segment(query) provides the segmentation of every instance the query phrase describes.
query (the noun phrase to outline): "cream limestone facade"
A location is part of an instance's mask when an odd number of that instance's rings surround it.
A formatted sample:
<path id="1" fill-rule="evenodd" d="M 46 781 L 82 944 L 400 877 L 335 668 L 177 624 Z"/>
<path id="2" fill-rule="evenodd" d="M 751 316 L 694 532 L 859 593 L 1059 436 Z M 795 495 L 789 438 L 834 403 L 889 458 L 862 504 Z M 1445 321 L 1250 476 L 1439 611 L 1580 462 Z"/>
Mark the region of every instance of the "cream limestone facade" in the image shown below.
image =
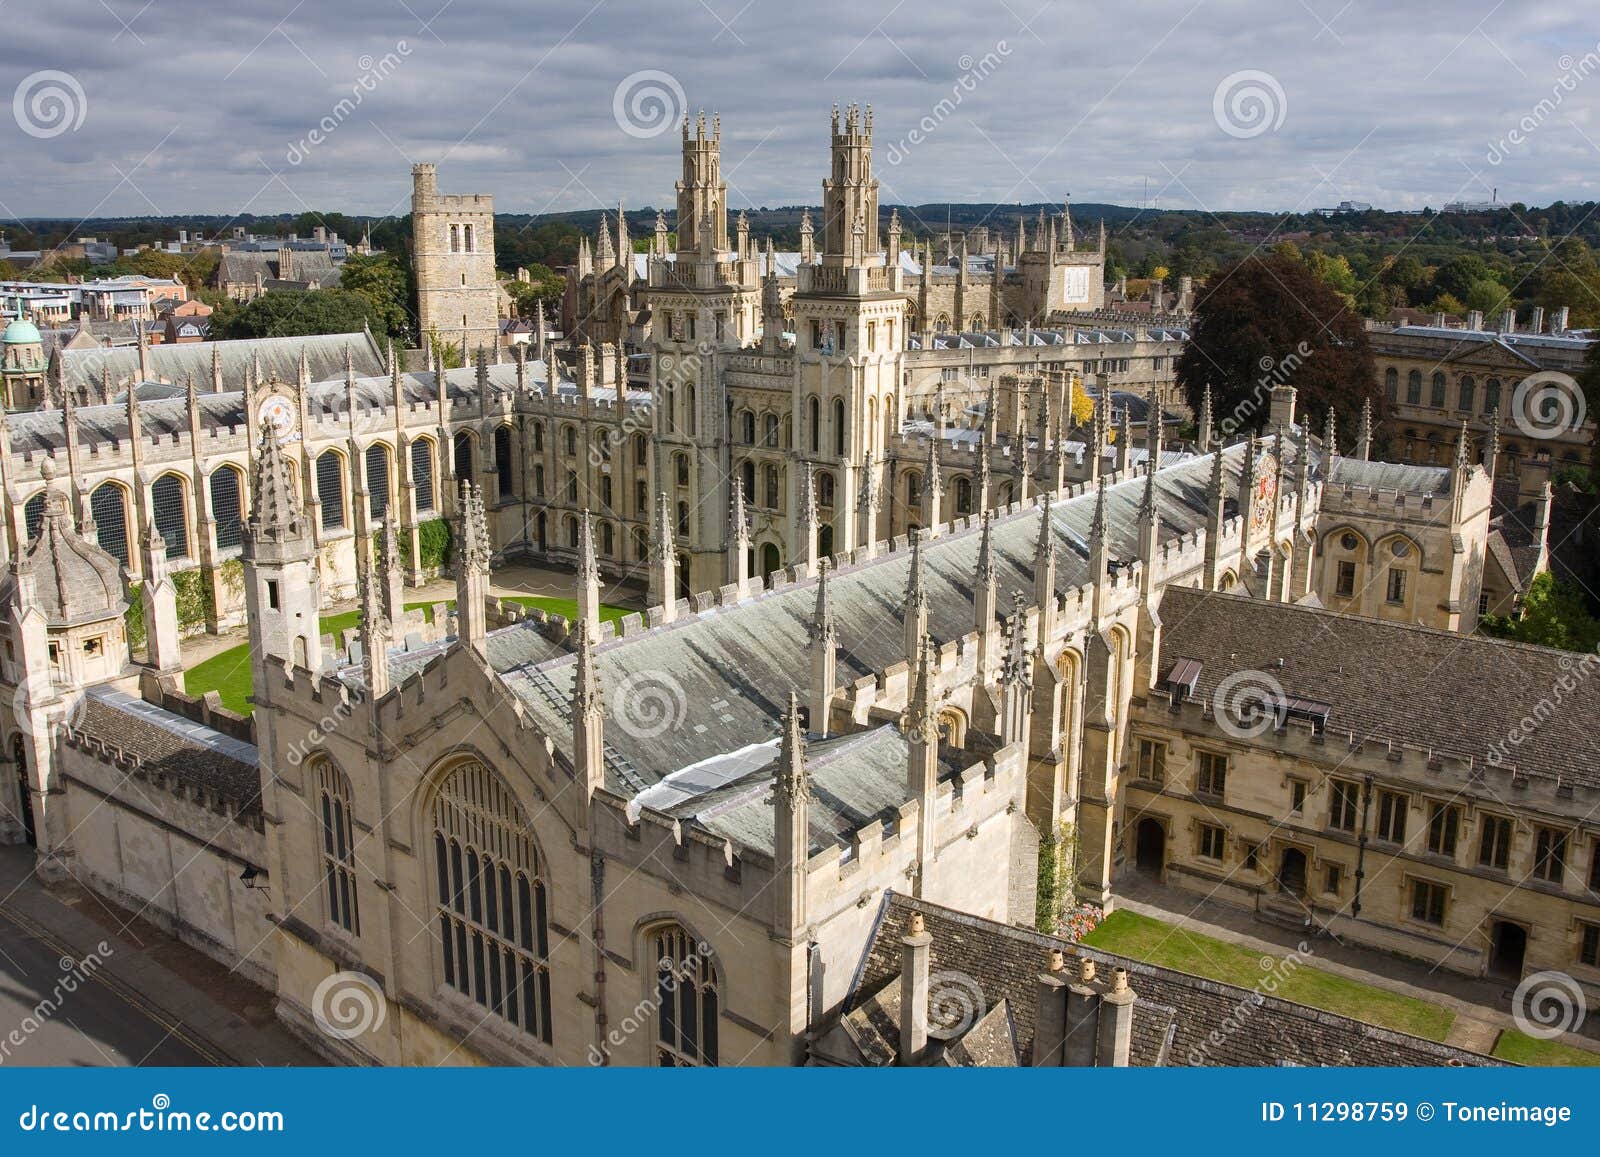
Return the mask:
<path id="1" fill-rule="evenodd" d="M 241 486 L 237 597 L 252 634 L 255 717 L 230 721 L 174 692 L 179 624 L 167 515 L 153 507 L 139 525 L 148 656 L 136 666 L 120 638 L 104 670 L 74 672 L 51 662 L 60 634 L 121 623 L 118 564 L 93 512 L 95 454 L 54 479 L 42 463 L 77 452 L 74 420 L 27 414 L 46 442 L 12 442 L 5 481 L 25 515 L 34 468 L 43 494 L 39 534 L 14 515 L 3 701 L 8 770 L 0 836 L 35 842 L 42 866 L 142 904 L 191 942 L 273 986 L 282 1018 L 332 1058 L 358 1063 L 790 1064 L 805 1058 L 809 1032 L 839 1013 L 892 892 L 994 921 L 1055 927 L 1036 890 L 1041 868 L 1072 880 L 1076 898 L 1114 907 L 1120 874 L 1144 868 L 1250 905 L 1280 906 L 1351 937 L 1467 971 L 1513 968 L 1516 924 L 1526 932 L 1520 967 L 1583 956 L 1594 899 L 1591 764 L 1578 748 L 1589 684 L 1562 690 L 1579 710 L 1552 713 L 1535 698 L 1561 671 L 1558 654 L 1466 640 L 1484 550 L 1486 471 L 1459 449 L 1453 468 L 1393 467 L 1313 436 L 1288 387 L 1275 389 L 1265 434 L 1198 454 L 1166 447 L 1159 419 L 1136 441 L 1107 390 L 1078 441 L 1065 438 L 1065 376 L 1045 380 L 1008 438 L 989 399 L 967 440 L 905 423 L 907 300 L 893 225 L 879 238 L 868 119 L 852 109 L 835 123 L 821 241 L 797 270 L 790 344 L 774 264 L 727 240 L 725 192 L 703 131 L 687 146 L 677 256 L 650 265 L 654 326 L 649 391 L 630 390 L 610 351 L 586 343 L 517 364 L 337 377 L 284 389 L 279 373 L 250 373 L 241 392 L 125 402 L 137 494 L 170 453 L 210 480 L 201 446 L 237 437 Z M 424 514 L 449 524 L 457 609 L 441 638 L 414 640 L 401 612 Z M 520 553 L 572 561 L 574 617 L 491 615 L 490 566 Z M 1404 541 L 1406 613 L 1391 623 L 1318 608 L 1388 579 Z M 649 575 L 649 610 L 601 624 L 600 571 L 635 566 Z M 336 654 L 314 624 L 331 586 L 356 594 L 360 642 Z M 1242 673 L 1279 688 L 1240 723 L 1222 686 Z M 1382 790 L 1404 793 L 1405 833 L 1378 849 Z M 1427 852 L 1435 802 L 1458 808 L 1449 851 Z M 1345 532 L 1370 545 L 1349 595 L 1340 595 Z M 1485 867 L 1475 861 L 1485 817 L 1505 813 L 1510 828 Z M 1486 646 L 1482 687 L 1449 665 L 1450 648 Z M 29 590 L 89 590 L 93 596 L 37 608 Z M 751 414 L 753 487 L 736 444 Z M 346 531 L 342 567 L 329 570 L 331 529 Z M 361 471 L 322 475 L 329 452 Z"/>

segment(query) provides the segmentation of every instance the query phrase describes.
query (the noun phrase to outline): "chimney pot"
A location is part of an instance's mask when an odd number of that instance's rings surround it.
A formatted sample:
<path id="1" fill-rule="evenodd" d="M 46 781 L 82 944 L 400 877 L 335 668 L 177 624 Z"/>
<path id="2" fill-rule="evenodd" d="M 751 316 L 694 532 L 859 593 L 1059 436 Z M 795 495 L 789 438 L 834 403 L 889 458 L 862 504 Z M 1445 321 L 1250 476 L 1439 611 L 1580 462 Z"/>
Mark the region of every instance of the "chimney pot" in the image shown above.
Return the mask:
<path id="1" fill-rule="evenodd" d="M 1089 983 L 1095 979 L 1096 969 L 1094 959 L 1087 957 L 1081 957 L 1079 961 L 1079 978 L 1082 983 Z"/>

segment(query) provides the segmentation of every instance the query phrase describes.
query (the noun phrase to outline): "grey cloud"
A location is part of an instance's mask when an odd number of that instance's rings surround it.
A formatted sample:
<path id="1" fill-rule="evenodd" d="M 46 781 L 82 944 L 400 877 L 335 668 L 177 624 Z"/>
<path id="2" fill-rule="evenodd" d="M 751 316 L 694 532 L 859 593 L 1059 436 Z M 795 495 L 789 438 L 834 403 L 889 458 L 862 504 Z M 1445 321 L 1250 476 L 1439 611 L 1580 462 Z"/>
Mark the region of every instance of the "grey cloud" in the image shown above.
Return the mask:
<path id="1" fill-rule="evenodd" d="M 1492 14 L 1493 3 L 1245 0 L 1165 0 L 1096 6 L 1032 0 L 987 4 L 823 0 L 810 5 L 744 0 L 556 0 L 535 5 L 497 0 L 270 0 L 246 6 L 182 0 L 62 0 L 12 4 L 5 11 L 13 35 L 0 42 L 0 98 L 40 69 L 71 73 L 89 104 L 82 127 L 42 140 L 0 115 L 0 213 L 11 215 L 298 210 L 302 207 L 404 213 L 411 159 L 437 159 L 446 188 L 492 191 L 505 211 L 571 210 L 624 198 L 630 205 L 670 203 L 678 168 L 675 130 L 640 141 L 613 120 L 613 92 L 630 73 L 653 68 L 675 77 L 689 106 L 722 111 L 725 164 L 736 205 L 814 202 L 825 163 L 828 108 L 834 100 L 872 102 L 886 200 L 1138 200 L 1147 185 L 1165 207 L 1293 209 L 1353 198 L 1401 208 L 1489 194 L 1532 202 L 1592 196 L 1600 76 L 1582 81 L 1528 139 L 1491 166 L 1488 149 L 1558 83 L 1562 58 L 1600 52 L 1573 5 L 1540 0 L 1518 5 L 1515 20 Z M 1226 134 L 1213 119 L 1213 95 L 1222 79 L 1243 69 L 1270 73 L 1288 101 L 1281 127 L 1245 140 Z M 351 108 L 340 107 L 365 71 L 388 56 L 398 63 Z M 328 117 L 337 123 L 320 144 L 301 144 Z M 960 88 L 972 67 L 988 74 Z"/>

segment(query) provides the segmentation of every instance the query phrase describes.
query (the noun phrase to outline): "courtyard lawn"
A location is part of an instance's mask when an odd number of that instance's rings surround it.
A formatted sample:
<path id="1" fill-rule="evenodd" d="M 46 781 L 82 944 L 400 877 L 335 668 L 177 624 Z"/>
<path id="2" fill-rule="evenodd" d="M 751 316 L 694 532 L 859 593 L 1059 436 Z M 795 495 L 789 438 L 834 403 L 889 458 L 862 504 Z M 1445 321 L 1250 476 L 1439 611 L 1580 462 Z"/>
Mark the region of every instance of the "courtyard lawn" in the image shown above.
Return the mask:
<path id="1" fill-rule="evenodd" d="M 1455 1016 L 1452 1011 L 1420 1000 L 1367 985 L 1302 963 L 1290 972 L 1262 964 L 1270 958 L 1247 948 L 1205 936 L 1124 909 L 1114 912 L 1083 941 L 1087 946 L 1251 990 L 1269 975 L 1276 977 L 1276 997 L 1435 1041 L 1444 1041 Z"/>
<path id="2" fill-rule="evenodd" d="M 1501 1033 L 1492 1054 L 1496 1058 L 1527 1066 L 1556 1067 L 1600 1066 L 1600 1053 L 1584 1050 L 1555 1041 L 1537 1039 L 1514 1029 L 1507 1029 Z"/>
<path id="3" fill-rule="evenodd" d="M 199 697 L 212 690 L 217 690 L 224 708 L 247 716 L 252 710 L 249 700 L 253 685 L 248 643 L 218 653 L 185 671 L 185 690 L 189 695 Z M 571 599 L 509 594 L 503 599 L 573 619 L 577 614 L 577 602 Z M 336 647 L 347 646 L 347 634 L 358 626 L 360 612 L 351 610 L 323 616 L 320 620 L 321 632 L 334 635 Z M 453 607 L 454 599 L 446 601 L 406 603 L 406 610 L 423 609 L 430 623 L 437 609 Z M 600 614 L 602 621 L 617 621 L 630 612 L 625 608 L 602 604 Z"/>

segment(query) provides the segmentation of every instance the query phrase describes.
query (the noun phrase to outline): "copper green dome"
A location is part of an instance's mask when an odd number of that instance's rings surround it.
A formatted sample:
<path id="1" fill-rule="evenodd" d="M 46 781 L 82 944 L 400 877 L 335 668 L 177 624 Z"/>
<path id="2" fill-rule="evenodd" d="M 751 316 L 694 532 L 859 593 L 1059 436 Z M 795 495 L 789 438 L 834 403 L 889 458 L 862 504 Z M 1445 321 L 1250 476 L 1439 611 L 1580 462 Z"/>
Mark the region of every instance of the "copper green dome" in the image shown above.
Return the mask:
<path id="1" fill-rule="evenodd" d="M 38 344 L 43 341 L 39 330 L 35 324 L 25 319 L 19 319 L 11 322 L 0 336 L 0 344 Z"/>

